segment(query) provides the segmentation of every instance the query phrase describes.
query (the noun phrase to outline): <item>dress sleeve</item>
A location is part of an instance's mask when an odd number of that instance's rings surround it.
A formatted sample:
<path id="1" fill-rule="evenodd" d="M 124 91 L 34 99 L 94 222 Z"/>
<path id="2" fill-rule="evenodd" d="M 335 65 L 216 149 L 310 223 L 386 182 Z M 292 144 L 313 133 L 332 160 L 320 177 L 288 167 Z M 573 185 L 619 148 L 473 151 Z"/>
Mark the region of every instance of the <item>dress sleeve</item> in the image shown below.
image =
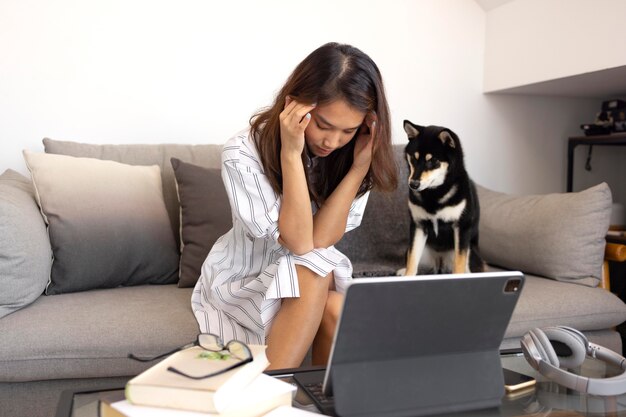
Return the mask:
<path id="1" fill-rule="evenodd" d="M 228 196 L 232 213 L 243 225 L 247 232 L 256 238 L 270 238 L 275 241 L 279 239 L 278 221 L 281 199 L 273 190 L 265 174 L 257 169 L 233 160 L 227 160 L 223 162 L 222 176 Z"/>
<path id="2" fill-rule="evenodd" d="M 370 191 L 357 198 L 352 202 L 348 215 L 345 232 L 348 232 L 354 229 L 360 225 L 362 220 L 364 211 L 369 197 Z"/>

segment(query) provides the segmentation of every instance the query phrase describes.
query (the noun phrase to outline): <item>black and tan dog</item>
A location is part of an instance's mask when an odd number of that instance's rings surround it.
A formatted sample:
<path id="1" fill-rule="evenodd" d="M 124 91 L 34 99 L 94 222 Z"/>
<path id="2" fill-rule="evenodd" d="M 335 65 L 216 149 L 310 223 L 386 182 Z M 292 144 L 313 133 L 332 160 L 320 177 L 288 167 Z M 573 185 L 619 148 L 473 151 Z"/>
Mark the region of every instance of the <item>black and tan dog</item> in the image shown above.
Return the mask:
<path id="1" fill-rule="evenodd" d="M 484 263 L 478 252 L 479 204 L 475 187 L 465 170 L 463 153 L 458 136 L 448 128 L 434 126 L 422 127 L 405 120 L 403 125 L 410 141 L 404 150 L 409 168 L 409 209 L 411 217 L 410 244 L 407 254 L 406 271 L 399 270 L 399 274 L 412 275 L 419 273 L 460 273 L 484 271 Z"/>

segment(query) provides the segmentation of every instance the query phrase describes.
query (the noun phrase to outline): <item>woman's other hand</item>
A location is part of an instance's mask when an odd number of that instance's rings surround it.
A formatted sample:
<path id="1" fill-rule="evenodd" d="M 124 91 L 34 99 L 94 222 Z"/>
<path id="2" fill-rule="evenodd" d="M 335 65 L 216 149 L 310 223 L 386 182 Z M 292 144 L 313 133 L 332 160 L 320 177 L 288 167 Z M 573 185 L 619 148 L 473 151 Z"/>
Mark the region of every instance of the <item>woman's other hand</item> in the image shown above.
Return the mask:
<path id="1" fill-rule="evenodd" d="M 366 117 L 364 123 L 360 128 L 357 136 L 354 149 L 353 168 L 360 169 L 367 171 L 369 169 L 372 159 L 373 146 L 375 141 L 376 123 L 377 119 L 374 112 L 370 112 Z"/>

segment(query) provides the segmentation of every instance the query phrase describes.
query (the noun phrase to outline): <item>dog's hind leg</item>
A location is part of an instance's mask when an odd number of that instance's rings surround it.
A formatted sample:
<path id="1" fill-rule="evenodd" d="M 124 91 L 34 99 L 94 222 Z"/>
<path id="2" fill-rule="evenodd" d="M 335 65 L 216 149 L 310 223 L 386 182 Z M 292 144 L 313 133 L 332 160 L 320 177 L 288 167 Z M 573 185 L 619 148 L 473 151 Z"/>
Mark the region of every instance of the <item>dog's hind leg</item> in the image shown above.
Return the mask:
<path id="1" fill-rule="evenodd" d="M 454 236 L 454 256 L 453 273 L 465 273 L 470 272 L 469 267 L 469 247 L 461 242 L 459 226 L 454 224 L 453 228 Z"/>
<path id="2" fill-rule="evenodd" d="M 412 231 L 412 235 L 411 244 L 407 254 L 407 262 L 405 274 L 407 276 L 411 276 L 417 274 L 419 262 L 422 256 L 423 251 L 427 240 L 427 236 L 422 228 L 418 227 L 414 227 Z"/>

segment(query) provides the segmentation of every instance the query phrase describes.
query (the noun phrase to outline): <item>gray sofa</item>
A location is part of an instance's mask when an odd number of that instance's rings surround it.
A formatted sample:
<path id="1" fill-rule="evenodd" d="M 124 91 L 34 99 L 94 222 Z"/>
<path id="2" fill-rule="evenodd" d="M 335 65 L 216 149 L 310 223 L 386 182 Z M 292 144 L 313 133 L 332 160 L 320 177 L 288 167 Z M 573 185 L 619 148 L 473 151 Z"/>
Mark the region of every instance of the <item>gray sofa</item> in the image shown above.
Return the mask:
<path id="1" fill-rule="evenodd" d="M 37 251 L 44 253 L 32 274 L 47 275 L 42 283 L 28 285 L 36 290 L 33 299 L 21 293 L 22 305 L 15 304 L 12 312 L 0 318 L 0 416 L 53 416 L 61 391 L 66 390 L 85 390 L 125 384 L 126 380 L 149 366 L 126 359 L 129 352 L 145 355 L 156 355 L 192 341 L 199 331 L 190 307 L 191 287 L 181 288 L 168 269 L 164 285 L 124 285 L 137 282 L 120 280 L 123 285 L 111 288 L 77 289 L 51 285 L 49 255 L 53 252 L 57 263 L 64 262 L 59 243 L 77 244 L 72 240 L 62 241 L 49 229 L 51 246 L 41 228 L 27 236 L 10 233 L 12 227 L 20 229 L 23 216 L 33 216 L 35 194 L 28 180 L 19 178 L 15 173 L 5 172 L 0 179 L 0 269 L 0 306 L 11 296 L 1 273 L 13 276 L 37 263 L 33 258 L 21 263 L 20 258 Z M 595 287 L 601 274 L 604 238 L 607 229 L 611 200 L 609 188 L 602 184 L 584 192 L 565 195 L 515 197 L 479 188 L 482 208 L 481 251 L 493 268 L 519 269 L 527 274 L 527 281 L 504 339 L 503 348 L 517 347 L 521 335 L 532 327 L 560 324 L 578 328 L 599 344 L 621 351 L 621 338 L 613 328 L 626 319 L 626 305 L 610 292 Z M 132 165 L 157 165 L 161 168 L 163 205 L 167 211 L 168 227 L 177 252 L 182 245 L 183 255 L 193 244 L 180 245 L 180 230 L 186 226 L 185 213 L 181 213 L 177 191 L 177 182 L 170 161 L 170 157 L 208 168 L 215 181 L 219 182 L 220 145 L 94 145 L 45 139 L 45 153 L 116 161 Z M 408 236 L 407 192 L 401 180 L 401 186 L 392 196 L 372 192 L 361 227 L 347 234 L 337 246 L 352 259 L 356 276 L 391 274 L 403 265 Z M 82 249 L 100 245 L 107 230 L 94 233 L 93 242 L 84 236 L 73 249 L 83 262 L 94 253 L 81 254 Z M 109 258 L 101 267 L 91 260 L 91 274 L 123 262 Z M 43 181 L 36 184 L 40 204 L 52 204 L 43 195 L 46 186 Z M 23 202 L 9 199 L 16 181 L 20 183 Z M 217 206 L 223 215 L 228 206 L 214 200 L 215 205 L 200 211 L 214 215 Z M 104 218 L 107 208 L 102 204 L 86 212 Z M 407 175 L 399 145 L 396 150 L 402 179 Z M 63 216 L 47 214 L 51 225 Z M 96 190 L 106 184 L 92 183 L 88 187 Z M 39 296 L 45 287 L 51 294 L 60 289 L 57 294 Z M 97 247 L 103 253 L 115 248 Z M 150 244 L 160 242 L 150 234 Z M 73 204 L 87 204 L 90 199 Z M 72 172 L 74 179 L 83 176 Z M 31 204 L 28 210 L 19 205 Z M 148 210 L 140 205 L 136 211 Z M 139 216 L 133 223 L 142 222 Z"/>

